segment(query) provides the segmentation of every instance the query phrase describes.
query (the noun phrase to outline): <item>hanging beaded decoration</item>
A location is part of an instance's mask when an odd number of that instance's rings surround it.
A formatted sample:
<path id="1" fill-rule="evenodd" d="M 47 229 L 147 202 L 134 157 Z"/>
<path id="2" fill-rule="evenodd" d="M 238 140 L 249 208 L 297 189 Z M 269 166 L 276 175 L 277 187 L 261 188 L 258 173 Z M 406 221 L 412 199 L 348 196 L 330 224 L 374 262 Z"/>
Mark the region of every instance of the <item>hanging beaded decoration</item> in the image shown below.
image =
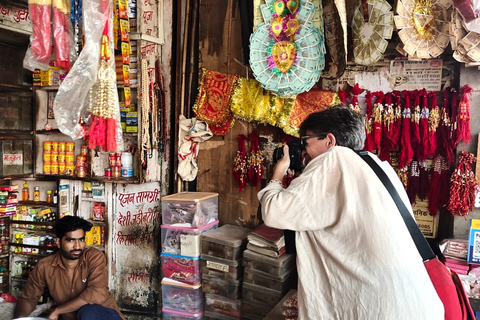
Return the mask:
<path id="1" fill-rule="evenodd" d="M 248 182 L 253 186 L 257 186 L 259 184 L 264 172 L 264 167 L 263 165 L 264 159 L 260 151 L 259 147 L 258 134 L 253 131 L 249 134 L 249 138 L 251 146 L 249 154 L 247 158 L 248 174 Z"/>
<path id="2" fill-rule="evenodd" d="M 465 216 L 465 220 L 468 212 L 472 210 L 475 202 L 475 196 L 478 183 L 477 182 L 471 166 L 476 160 L 475 156 L 471 153 L 462 150 L 459 156 L 459 163 L 450 179 L 450 196 L 447 208 L 453 215 Z"/>
<path id="3" fill-rule="evenodd" d="M 147 154 L 151 148 L 150 139 L 150 135 L 149 104 L 150 106 L 149 97 L 149 92 L 148 67 L 148 63 L 146 59 L 142 59 L 141 64 L 141 100 L 142 104 L 141 106 L 142 110 L 141 115 L 142 115 L 141 120 L 142 128 L 141 126 L 142 135 L 142 139 L 141 144 L 142 148 L 141 157 L 142 166 L 146 165 Z"/>
<path id="4" fill-rule="evenodd" d="M 238 150 L 233 164 L 233 168 L 232 172 L 235 178 L 235 179 L 239 186 L 239 192 L 242 192 L 247 180 L 247 171 L 245 151 L 245 144 L 246 136 L 242 134 L 238 134 Z"/>
<path id="5" fill-rule="evenodd" d="M 100 50 L 100 66 L 97 75 L 97 82 L 95 86 L 97 90 L 96 95 L 96 100 L 93 99 L 95 89 L 92 87 L 89 92 L 89 109 L 93 117 L 92 122 L 85 137 L 88 138 L 88 144 L 90 149 L 101 148 L 105 151 L 116 151 L 117 147 L 116 133 L 117 131 L 117 114 L 118 106 L 115 101 L 116 83 L 116 73 L 110 65 L 111 50 L 110 49 L 108 35 L 108 22 L 105 27 Z"/>
<path id="6" fill-rule="evenodd" d="M 77 53 L 77 55 L 81 53 L 80 52 L 82 48 L 82 29 L 81 25 L 82 19 L 82 0 L 72 0 L 71 3 L 71 21 L 73 25 L 74 29 L 74 37 L 75 49 Z"/>

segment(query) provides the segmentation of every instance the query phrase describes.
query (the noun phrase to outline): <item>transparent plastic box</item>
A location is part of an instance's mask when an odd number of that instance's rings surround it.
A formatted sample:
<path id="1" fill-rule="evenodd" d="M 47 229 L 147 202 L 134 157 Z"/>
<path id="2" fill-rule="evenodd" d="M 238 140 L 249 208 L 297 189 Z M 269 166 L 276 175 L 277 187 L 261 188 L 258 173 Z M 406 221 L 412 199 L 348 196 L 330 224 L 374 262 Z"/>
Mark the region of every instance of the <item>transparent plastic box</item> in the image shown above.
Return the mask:
<path id="1" fill-rule="evenodd" d="M 267 306 L 263 303 L 253 302 L 242 300 L 241 310 L 242 318 L 249 319 L 262 319 L 267 315 L 269 314 L 272 309 L 272 307 Z"/>
<path id="2" fill-rule="evenodd" d="M 162 224 L 167 225 L 172 225 L 179 224 L 193 228 L 200 228 L 218 219 L 218 193 L 204 192 L 183 192 L 162 197 Z"/>
<path id="3" fill-rule="evenodd" d="M 204 293 L 216 294 L 232 299 L 236 299 L 240 298 L 242 281 L 241 280 L 226 280 L 218 278 L 205 275 L 202 275 L 202 289 Z"/>
<path id="4" fill-rule="evenodd" d="M 187 256 L 196 257 L 200 256 L 200 234 L 204 233 L 217 228 L 220 221 L 216 220 L 200 228 L 191 228 L 178 225 L 161 225 L 162 253 L 166 253 Z"/>
<path id="5" fill-rule="evenodd" d="M 190 313 L 172 310 L 171 310 L 164 308 L 162 310 L 162 319 L 165 320 L 202 320 L 203 318 L 203 312 L 195 313 Z"/>
<path id="6" fill-rule="evenodd" d="M 250 269 L 245 269 L 243 277 L 244 284 L 245 282 L 257 285 L 263 287 L 279 291 L 283 291 L 291 288 L 294 282 L 293 278 L 296 274 L 295 269 L 289 270 L 283 274 L 279 276 L 277 276 L 267 273 Z"/>
<path id="7" fill-rule="evenodd" d="M 202 254 L 200 262 L 200 269 L 202 274 L 227 280 L 233 280 L 241 278 L 243 274 L 243 270 L 242 259 L 234 260 L 229 260 L 211 256 Z"/>
<path id="8" fill-rule="evenodd" d="M 245 250 L 243 254 L 243 266 L 247 269 L 251 269 L 267 273 L 274 275 L 279 276 L 283 274 L 289 270 L 295 267 L 296 263 L 295 262 L 294 255 L 290 254 L 286 254 L 278 258 L 274 258 L 259 254 L 250 250 Z"/>
<path id="9" fill-rule="evenodd" d="M 266 306 L 273 308 L 283 297 L 288 291 L 288 290 L 283 291 L 279 291 L 244 282 L 242 288 L 242 301 L 258 303 L 262 303 Z"/>
<path id="10" fill-rule="evenodd" d="M 237 318 L 241 317 L 241 300 L 237 299 L 230 299 L 221 295 L 211 294 L 206 293 L 205 296 L 205 311 L 216 313 Z"/>
<path id="11" fill-rule="evenodd" d="M 203 254 L 217 257 L 230 260 L 238 260 L 241 256 L 246 247 L 248 234 L 252 230 L 236 226 L 227 224 L 216 229 L 205 233 L 201 235 L 201 253 Z"/>
<path id="12" fill-rule="evenodd" d="M 204 311 L 204 320 L 218 320 L 216 319 L 223 320 L 235 320 L 240 319 L 240 318 L 228 316 L 220 313 Z"/>
<path id="13" fill-rule="evenodd" d="M 170 279 L 164 278 L 161 283 L 162 285 L 162 306 L 167 309 L 177 311 L 192 313 L 196 314 L 202 312 L 204 308 L 204 296 L 201 285 L 192 286 L 176 281 Z"/>
<path id="14" fill-rule="evenodd" d="M 161 254 L 162 272 L 164 277 L 184 283 L 190 285 L 197 285 L 201 284 L 200 264 L 199 257 L 187 257 L 178 255 L 174 255 L 163 253 Z"/>

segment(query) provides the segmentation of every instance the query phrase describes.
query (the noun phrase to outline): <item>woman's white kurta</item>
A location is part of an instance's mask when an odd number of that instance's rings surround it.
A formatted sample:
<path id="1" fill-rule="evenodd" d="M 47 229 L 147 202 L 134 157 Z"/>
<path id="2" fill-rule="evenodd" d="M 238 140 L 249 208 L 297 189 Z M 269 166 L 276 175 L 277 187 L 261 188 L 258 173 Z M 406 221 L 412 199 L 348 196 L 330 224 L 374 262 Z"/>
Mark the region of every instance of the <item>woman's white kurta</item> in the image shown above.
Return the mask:
<path id="1" fill-rule="evenodd" d="M 325 320 L 444 320 L 443 306 L 426 272 L 421 258 L 393 200 L 384 186 L 366 162 L 352 150 L 342 147 L 332 147 L 325 153 L 313 159 L 287 189 L 283 189 L 279 184 L 271 183 L 259 192 L 258 197 L 261 203 L 263 220 L 269 227 L 296 230 L 297 265 L 299 280 L 298 292 L 299 320 L 327 319 Z M 376 156 L 371 156 L 379 163 L 390 178 L 407 206 L 411 210 L 406 193 L 400 181 L 388 163 L 381 163 Z"/>

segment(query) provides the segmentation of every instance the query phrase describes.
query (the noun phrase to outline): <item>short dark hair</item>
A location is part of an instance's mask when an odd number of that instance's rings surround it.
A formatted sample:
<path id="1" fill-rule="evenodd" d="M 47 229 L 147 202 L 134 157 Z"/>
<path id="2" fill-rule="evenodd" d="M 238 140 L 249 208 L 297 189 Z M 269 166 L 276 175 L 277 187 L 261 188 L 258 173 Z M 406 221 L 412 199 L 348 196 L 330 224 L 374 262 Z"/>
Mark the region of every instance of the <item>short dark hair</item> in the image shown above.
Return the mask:
<path id="1" fill-rule="evenodd" d="M 314 135 L 323 136 L 331 132 L 336 138 L 336 145 L 347 147 L 354 150 L 363 150 L 365 138 L 366 137 L 364 120 L 361 115 L 351 110 L 350 108 L 337 105 L 325 110 L 313 113 L 307 116 L 300 126 L 300 135 L 305 136 L 307 131 L 312 131 Z"/>
<path id="2" fill-rule="evenodd" d="M 74 231 L 80 229 L 84 230 L 84 232 L 90 231 L 93 225 L 93 224 L 86 220 L 77 216 L 65 216 L 57 221 L 55 228 L 56 236 L 57 238 L 62 239 L 68 231 L 69 232 Z"/>

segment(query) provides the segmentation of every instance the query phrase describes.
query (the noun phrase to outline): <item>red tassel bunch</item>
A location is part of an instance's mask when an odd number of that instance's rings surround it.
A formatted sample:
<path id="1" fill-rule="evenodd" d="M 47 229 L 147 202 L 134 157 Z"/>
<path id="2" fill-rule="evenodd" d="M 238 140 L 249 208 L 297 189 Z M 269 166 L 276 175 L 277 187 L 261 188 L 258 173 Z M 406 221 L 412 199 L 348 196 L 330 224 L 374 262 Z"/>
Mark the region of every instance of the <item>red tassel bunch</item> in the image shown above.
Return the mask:
<path id="1" fill-rule="evenodd" d="M 249 133 L 250 148 L 248 156 L 246 153 L 245 142 L 247 141 L 247 137 L 242 134 L 238 134 L 238 150 L 235 158 L 232 172 L 239 187 L 239 192 L 243 191 L 246 184 L 248 183 L 254 186 L 259 186 L 262 177 L 264 173 L 264 159 L 259 147 L 258 133 L 254 132 Z"/>
<path id="2" fill-rule="evenodd" d="M 451 177 L 450 182 L 450 195 L 447 209 L 454 215 L 466 216 L 473 208 L 475 200 L 476 191 L 478 183 L 477 182 L 471 166 L 476 160 L 475 156 L 471 153 L 462 150 L 459 156 L 459 163 Z"/>

